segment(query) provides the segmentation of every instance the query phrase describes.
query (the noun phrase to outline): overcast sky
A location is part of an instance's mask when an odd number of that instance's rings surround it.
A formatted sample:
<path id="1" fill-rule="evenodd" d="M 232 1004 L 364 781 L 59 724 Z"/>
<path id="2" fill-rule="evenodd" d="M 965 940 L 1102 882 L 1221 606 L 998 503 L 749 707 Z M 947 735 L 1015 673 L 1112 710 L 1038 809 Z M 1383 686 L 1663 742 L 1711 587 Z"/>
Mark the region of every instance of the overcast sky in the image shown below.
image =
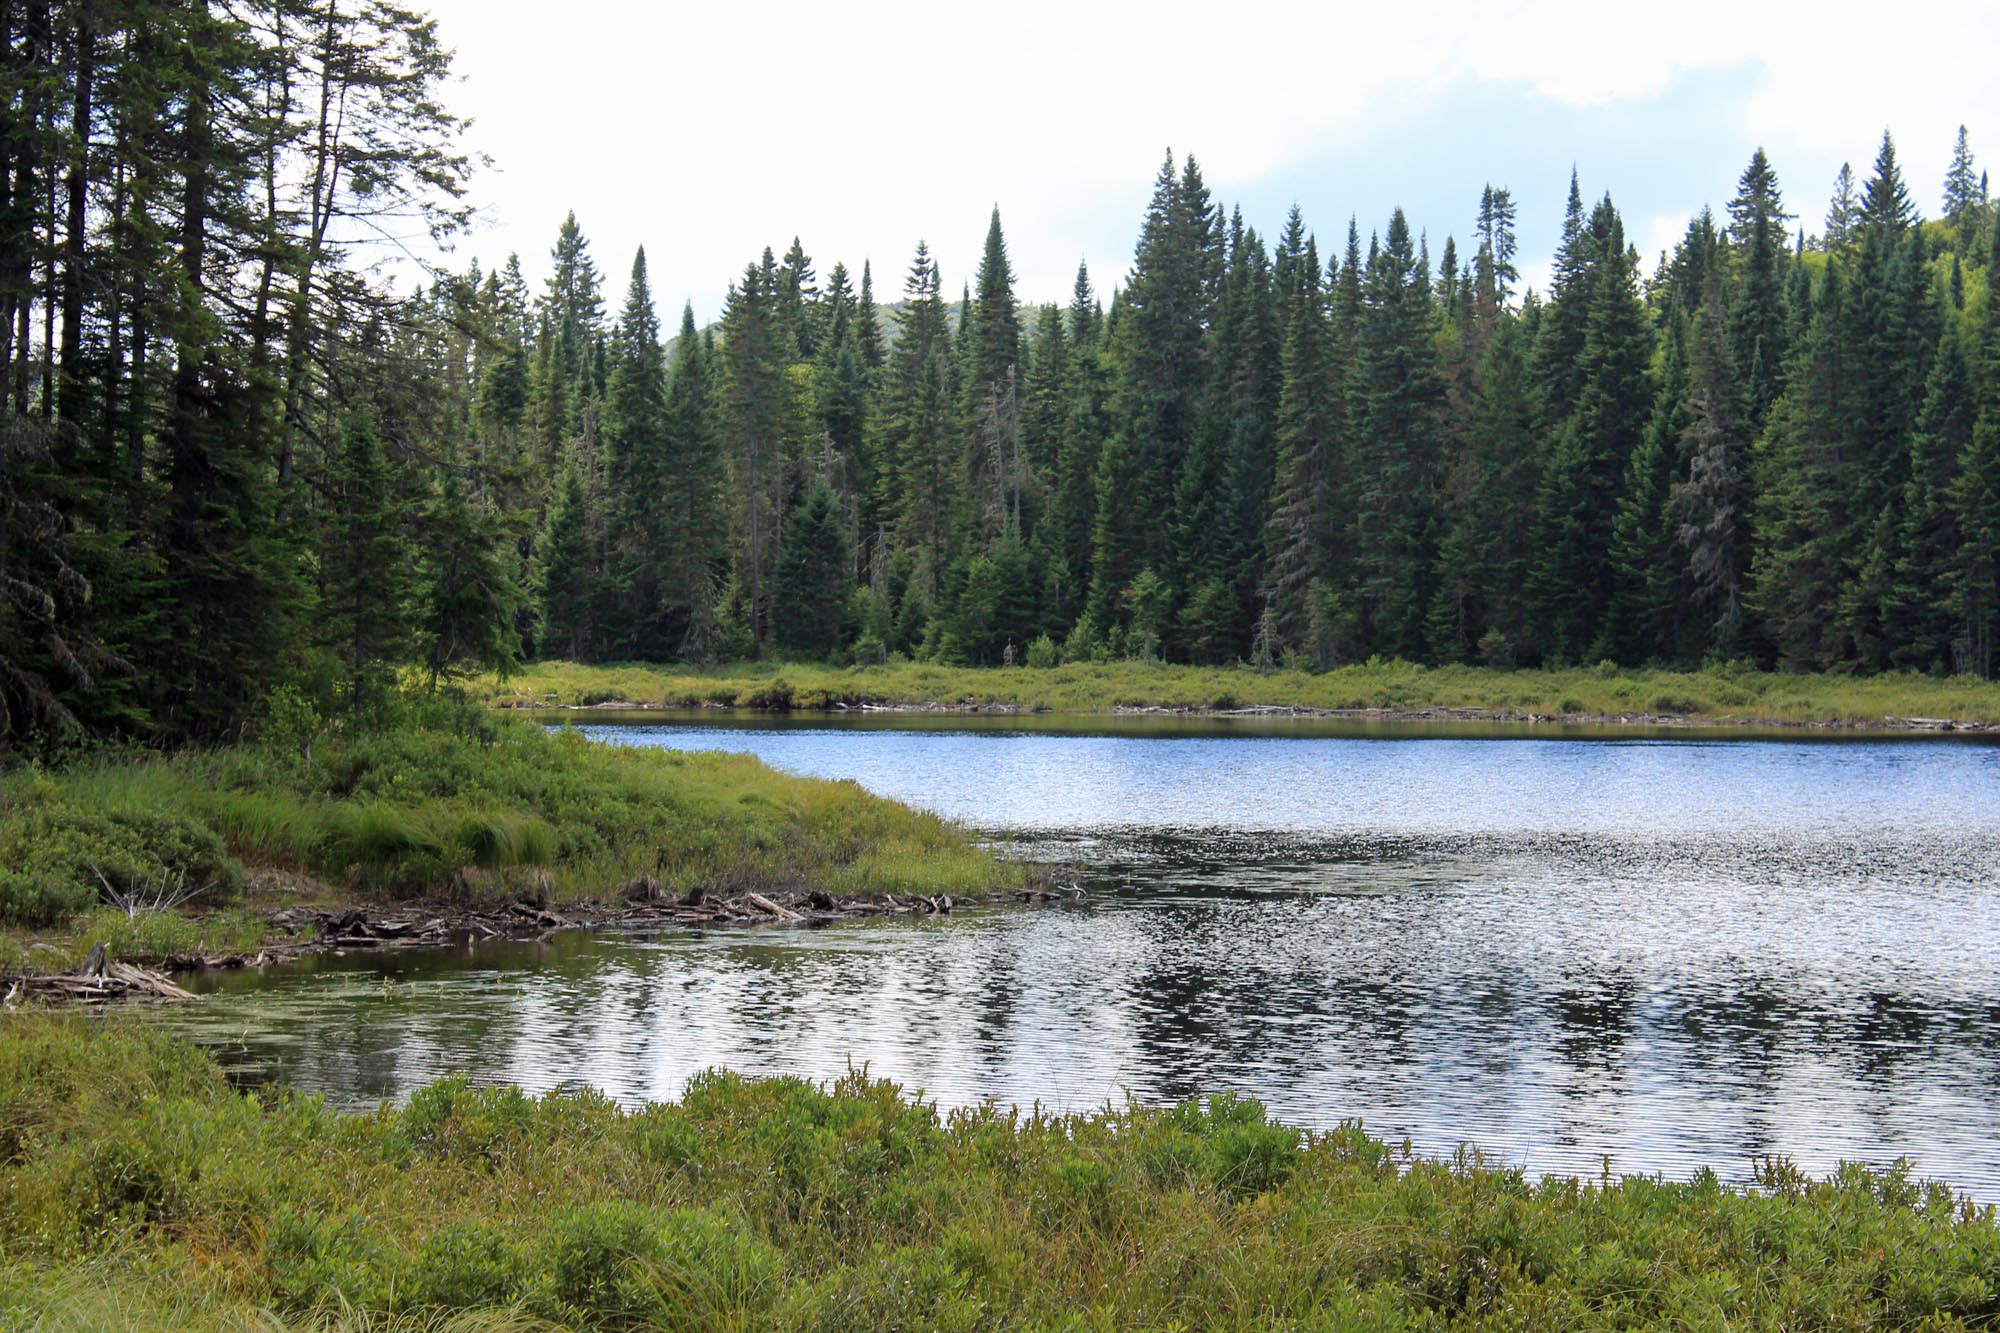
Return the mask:
<path id="1" fill-rule="evenodd" d="M 1720 211 L 1755 146 L 1770 152 L 1790 207 L 1816 232 L 1841 162 L 1865 177 L 1885 126 L 1891 130 L 1918 206 L 1933 215 L 1956 127 L 1966 123 L 1982 167 L 2000 162 L 2000 4 L 1947 1 L 1847 16 L 1844 5 L 1691 0 L 1653 7 L 1585 0 L 1368 6 L 1019 3 L 1002 6 L 622 3 L 616 0 L 429 0 L 462 79 L 449 100 L 475 122 L 471 144 L 495 160 L 474 182 L 483 216 L 452 262 L 497 263 L 514 251 L 537 286 L 563 213 L 575 209 L 616 310 L 635 247 L 644 244 L 663 320 L 671 327 L 685 299 L 704 323 L 718 314 L 729 282 L 767 243 L 781 253 L 797 233 L 823 278 L 835 260 L 874 260 L 878 298 L 895 299 L 916 240 L 928 240 L 951 294 L 973 275 L 990 207 L 999 205 L 1023 300 L 1066 300 L 1079 257 L 1088 260 L 1101 293 L 1122 279 L 1164 149 L 1196 156 L 1216 198 L 1271 237 L 1295 199 L 1325 250 L 1357 216 L 1364 240 L 1399 203 L 1439 252 L 1446 234 L 1467 235 L 1484 182 L 1509 186 L 1519 206 L 1523 270 L 1540 285 L 1555 238 L 1572 162 L 1590 199 L 1609 189 L 1649 265 L 1705 202 Z"/>

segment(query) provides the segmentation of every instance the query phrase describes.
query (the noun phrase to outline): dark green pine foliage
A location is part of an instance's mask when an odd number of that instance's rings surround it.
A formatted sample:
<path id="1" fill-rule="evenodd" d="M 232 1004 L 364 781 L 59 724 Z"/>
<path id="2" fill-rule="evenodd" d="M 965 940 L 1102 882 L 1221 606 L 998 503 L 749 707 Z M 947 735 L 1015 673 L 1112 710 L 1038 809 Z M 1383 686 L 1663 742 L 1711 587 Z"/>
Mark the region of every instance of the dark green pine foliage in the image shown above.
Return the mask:
<path id="1" fill-rule="evenodd" d="M 1281 349 L 1270 259 L 1256 230 L 1241 225 L 1239 216 L 1232 219 L 1227 267 L 1215 320 L 1216 334 L 1209 408 L 1198 453 L 1217 460 L 1217 465 L 1184 466 L 1176 508 L 1176 566 L 1188 599 L 1181 613 L 1180 634 L 1191 660 L 1221 662 L 1240 656 L 1253 634 L 1275 462 L 1275 423 L 1281 383 Z M 1201 495 L 1190 492 L 1194 477 L 1213 477 Z"/>
<path id="2" fill-rule="evenodd" d="M 1124 292 L 1125 310 L 1118 343 L 1117 432 L 1100 467 L 1091 608 L 1099 625 L 1129 621 L 1134 606 L 1129 595 L 1139 574 L 1148 569 L 1163 581 L 1169 572 L 1171 527 L 1159 518 L 1170 513 L 1174 489 L 1201 425 L 1204 390 L 1208 382 L 1208 328 L 1224 262 L 1221 228 L 1199 169 L 1190 155 L 1177 177 L 1171 153 L 1162 164 L 1136 249 L 1134 265 Z M 1174 600 L 1170 584 L 1164 598 Z"/>
<path id="3" fill-rule="evenodd" d="M 1535 380 L 1539 390 L 1541 424 L 1552 438 L 1575 409 L 1582 392 L 1585 341 L 1595 290 L 1592 277 L 1604 240 L 1595 227 L 1596 218 L 1586 219 L 1577 175 L 1573 169 L 1557 253 L 1554 258 L 1549 297 L 1540 322 L 1535 353 Z"/>
<path id="4" fill-rule="evenodd" d="M 783 652 L 817 660 L 832 659 L 844 646 L 846 613 L 853 590 L 851 562 L 839 495 L 824 477 L 815 478 L 788 520 L 775 574 L 772 602 L 772 632 L 777 645 Z"/>
<path id="5" fill-rule="evenodd" d="M 1969 147 L 1966 126 L 1958 127 L 1952 158 L 1943 184 L 1943 219 L 1956 237 L 1956 249 L 1961 254 L 1975 252 L 1986 213 L 1987 191 L 1985 178 L 1977 169 Z"/>
<path id="6" fill-rule="evenodd" d="M 1847 246 L 1852 240 L 1860 209 L 1860 201 L 1851 164 L 1843 163 L 1834 184 L 1823 226 L 1822 245 L 1828 251 L 1837 251 Z"/>
<path id="7" fill-rule="evenodd" d="M 635 256 L 628 290 L 612 340 L 612 363 L 602 429 L 605 457 L 607 526 L 605 572 L 607 594 L 601 626 L 607 651 L 619 657 L 664 661 L 678 650 L 676 637 L 665 616 L 662 577 L 673 538 L 661 497 L 669 482 L 664 354 L 642 247 Z"/>
<path id="8" fill-rule="evenodd" d="M 1958 547 L 1949 572 L 1950 603 L 1960 631 L 1954 646 L 1955 669 L 1990 678 L 1996 667 L 1996 629 L 2000 629 L 2000 303 L 1990 293 L 1980 334 L 1976 387 L 1976 414 L 1970 440 L 1961 456 L 1957 476 L 1950 486 L 1949 507 L 1957 529 Z M 1994 221 L 1986 271 L 1990 285 L 2000 273 L 2000 219 Z"/>
<path id="9" fill-rule="evenodd" d="M 972 521 L 981 550 L 1004 538 L 1020 539 L 1022 494 L 1026 480 L 1020 433 L 1022 339 L 1019 310 L 998 207 L 992 211 L 976 280 L 976 292 L 965 311 L 966 367 L 964 414 L 970 425 L 966 472 L 972 506 Z"/>
<path id="10" fill-rule="evenodd" d="M 1277 291 L 1278 308 L 1290 311 L 1280 361 L 1280 387 L 1275 420 L 1276 459 L 1265 541 L 1264 610 L 1252 656 L 1261 661 L 1274 658 L 1287 648 L 1297 648 L 1322 667 L 1334 664 L 1345 646 L 1329 606 L 1336 592 L 1336 477 L 1344 465 L 1346 398 L 1314 240 L 1289 228 L 1282 249 L 1287 286 Z"/>
<path id="11" fill-rule="evenodd" d="M 714 610 L 719 580 L 727 562 L 730 535 L 725 495 L 726 463 L 714 421 L 713 352 L 697 334 L 691 305 L 685 306 L 668 373 L 661 491 L 658 497 L 666 539 L 659 576 L 663 620 L 671 634 L 678 628 L 677 655 L 698 664 L 713 661 L 717 650 Z"/>
<path id="12" fill-rule="evenodd" d="M 444 681 L 485 670 L 505 676 L 519 664 L 521 645 L 517 622 L 524 605 L 511 549 L 519 534 L 518 518 L 474 503 L 466 492 L 463 467 L 448 453 L 417 521 L 418 562 L 415 614 L 420 657 L 433 689 Z"/>
<path id="13" fill-rule="evenodd" d="M 1839 263 L 1829 268 L 1787 372 L 1786 383 L 1752 459 L 1752 478 L 1757 501 L 1753 533 L 1751 601 L 1778 662 L 1790 670 L 1825 669 L 1843 659 L 1845 643 L 1831 613 L 1847 577 L 1850 554 L 1847 544 L 1854 513 L 1846 490 L 1852 448 L 1846 413 L 1850 354 L 1845 338 L 1847 297 Z"/>
<path id="14" fill-rule="evenodd" d="M 380 699 L 393 686 L 395 668 L 406 659 L 412 644 L 411 610 L 413 551 L 406 525 L 409 504 L 401 497 L 399 479 L 368 415 L 357 411 L 343 424 L 341 449 L 331 475 L 329 523 L 320 565 L 321 607 L 319 623 L 325 645 L 337 656 L 348 704 L 357 714 Z"/>
<path id="15" fill-rule="evenodd" d="M 1885 135 L 1858 220 L 1859 248 L 1849 295 L 1846 338 L 1851 354 L 1842 416 L 1853 447 L 1841 489 L 1852 510 L 1845 536 L 1852 566 L 1835 615 L 1851 652 L 1869 669 L 1885 669 L 1892 646 L 1882 622 L 1882 606 L 1894 596 L 1894 571 L 1901 559 L 1902 512 L 1911 432 L 1937 340 L 1938 320 L 1925 243 L 1898 168 L 1892 141 Z"/>
<path id="16" fill-rule="evenodd" d="M 1614 522 L 1610 549 L 1615 589 L 1606 636 L 1614 657 L 1625 662 L 1677 657 L 1687 611 L 1686 560 L 1678 538 L 1673 498 L 1686 473 L 1682 442 L 1691 420 L 1689 358 L 1693 322 L 1676 302 L 1669 301 L 1661 316 L 1662 354 L 1652 417 L 1628 464 Z"/>
<path id="17" fill-rule="evenodd" d="M 905 285 L 905 305 L 896 313 L 900 331 L 885 372 L 883 392 L 885 509 L 894 514 L 896 543 L 913 557 L 912 592 L 905 597 L 916 605 L 930 606 L 954 551 L 952 543 L 962 508 L 962 462 L 956 448 L 954 397 L 956 378 L 947 309 L 941 294 L 941 280 L 926 245 L 919 241 Z"/>
<path id="18" fill-rule="evenodd" d="M 812 262 L 804 251 L 799 238 L 795 236 L 776 275 L 777 305 L 781 324 L 789 331 L 797 352 L 785 360 L 810 361 L 814 358 L 821 335 L 823 312 Z"/>
<path id="19" fill-rule="evenodd" d="M 1745 592 L 1750 558 L 1746 498 L 1747 434 L 1739 415 L 1737 381 L 1721 298 L 1714 283 L 1693 328 L 1680 451 L 1685 460 L 1685 476 L 1674 484 L 1671 501 L 1676 537 L 1685 557 L 1691 619 L 1695 622 L 1696 645 L 1705 654 L 1727 660 L 1739 657 L 1746 642 Z"/>
<path id="20" fill-rule="evenodd" d="M 1352 514 L 1353 583 L 1360 638 L 1373 651 L 1415 659 L 1424 656 L 1426 623 L 1435 593 L 1436 551 L 1442 535 L 1437 503 L 1440 482 L 1443 385 L 1438 372 L 1433 301 L 1426 268 L 1412 250 L 1408 224 L 1400 208 L 1393 213 L 1382 245 L 1363 280 L 1364 306 L 1355 350 L 1352 398 L 1353 440 L 1351 470 L 1337 483 Z"/>
<path id="21" fill-rule="evenodd" d="M 880 370 L 886 362 L 886 345 L 882 334 L 878 309 L 873 295 L 872 265 L 865 259 L 855 313 L 855 335 L 865 363 L 871 371 Z"/>
<path id="22" fill-rule="evenodd" d="M 580 473 L 573 464 L 565 467 L 556 484 L 536 545 L 535 588 L 538 618 L 535 646 L 540 657 L 583 661 L 591 659 L 597 645 L 594 618 L 597 580 L 591 567 L 587 521 L 588 500 Z"/>
<path id="23" fill-rule="evenodd" d="M 733 472 L 731 489 L 736 503 L 738 576 L 747 599 L 745 611 L 753 652 L 761 656 L 768 626 L 771 573 L 777 557 L 785 483 L 784 447 L 791 397 L 785 374 L 793 349 L 779 311 L 775 264 L 768 248 L 761 263 L 751 263 L 727 296 L 720 349 L 720 423 Z"/>
<path id="24" fill-rule="evenodd" d="M 1972 376 L 1955 320 L 1942 334 L 1924 390 L 1923 404 L 1911 437 L 1907 476 L 1897 512 L 1901 527 L 1888 580 L 1889 591 L 1878 611 L 1890 661 L 1901 668 L 1925 671 L 1948 671 L 1954 668 L 1952 647 L 1956 626 L 1949 599 L 1953 561 L 1960 546 L 1958 524 L 1950 502 L 1961 461 L 1971 446 L 1976 414 Z"/>
<path id="25" fill-rule="evenodd" d="M 1096 477 L 1108 429 L 1109 371 L 1104 320 L 1099 309 L 1086 264 L 1080 262 L 1066 315 L 1068 359 L 1063 385 L 1064 403 L 1060 450 L 1055 466 L 1047 542 L 1051 613 L 1059 620 L 1057 630 L 1080 619 L 1089 588 L 1096 506 Z"/>
<path id="26" fill-rule="evenodd" d="M 1653 343 L 1637 291 L 1635 257 L 1626 249 L 1622 223 L 1607 194 L 1595 208 L 1587 235 L 1593 259 L 1580 281 L 1589 294 L 1584 339 L 1577 361 L 1576 404 L 1556 434 L 1543 474 L 1537 501 L 1537 554 L 1530 578 L 1531 595 L 1539 602 L 1542 651 L 1546 659 L 1574 662 L 1609 651 L 1601 636 L 1615 591 L 1615 572 L 1609 549 L 1619 487 L 1651 412 L 1653 393 L 1649 372 Z M 1542 347 L 1552 346 L 1545 319 Z M 1546 318 L 1555 319 L 1560 304 Z"/>
<path id="27" fill-rule="evenodd" d="M 555 366 L 574 412 L 587 397 L 578 390 L 588 386 L 590 356 L 601 331 L 603 311 L 600 278 L 573 210 L 566 215 L 551 253 L 551 272 L 546 284 L 543 306 L 551 325 Z"/>
<path id="28" fill-rule="evenodd" d="M 1736 197 L 1729 206 L 1730 221 L 1728 233 L 1733 263 L 1728 336 L 1738 377 L 1736 390 L 1742 401 L 1749 430 L 1760 430 L 1780 387 L 1789 320 L 1785 299 L 1787 270 L 1785 215 L 1776 174 L 1760 146 L 1740 178 Z"/>
<path id="29" fill-rule="evenodd" d="M 1461 462 L 1459 500 L 1440 550 L 1438 588 L 1429 629 L 1434 651 L 1443 658 L 1512 667 L 1529 635 L 1529 608 L 1526 595 L 1537 482 L 1542 467 L 1528 349 L 1533 339 L 1523 320 L 1498 317 L 1476 365 L 1476 384 L 1467 407 L 1467 443 Z"/>

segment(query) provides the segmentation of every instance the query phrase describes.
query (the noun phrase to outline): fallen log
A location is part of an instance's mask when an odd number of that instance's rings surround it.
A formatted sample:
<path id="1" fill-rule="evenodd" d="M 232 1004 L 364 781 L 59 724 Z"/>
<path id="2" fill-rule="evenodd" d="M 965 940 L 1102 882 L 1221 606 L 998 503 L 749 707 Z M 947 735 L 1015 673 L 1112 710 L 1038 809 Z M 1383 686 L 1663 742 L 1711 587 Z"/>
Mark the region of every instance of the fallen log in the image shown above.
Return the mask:
<path id="1" fill-rule="evenodd" d="M 754 892 L 743 895 L 742 901 L 758 911 L 779 920 L 795 922 L 805 920 L 801 914 L 780 905 L 768 898 Z"/>

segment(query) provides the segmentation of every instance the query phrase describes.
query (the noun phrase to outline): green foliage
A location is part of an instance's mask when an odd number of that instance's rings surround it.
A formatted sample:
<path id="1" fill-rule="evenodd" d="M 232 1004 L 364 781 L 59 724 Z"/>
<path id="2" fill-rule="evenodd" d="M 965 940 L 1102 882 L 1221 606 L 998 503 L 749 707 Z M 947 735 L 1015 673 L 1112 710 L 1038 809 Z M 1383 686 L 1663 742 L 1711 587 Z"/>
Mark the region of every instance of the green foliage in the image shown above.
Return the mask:
<path id="1" fill-rule="evenodd" d="M 1219 699 L 1305 709 L 1479 710 L 1499 718 L 1545 717 L 1559 711 L 1616 719 L 1661 692 L 1709 701 L 1698 720 L 1721 723 L 1838 723 L 1860 727 L 1906 718 L 1948 718 L 1989 725 L 2000 721 L 2000 686 L 1968 675 L 1949 677 L 1903 672 L 1868 677 L 1759 671 L 1739 659 L 1692 671 L 1623 668 L 1610 661 L 1584 670 L 1444 666 L 1384 660 L 1316 672 L 1302 654 L 1266 671 L 1250 665 L 1210 668 L 1105 660 L 1071 638 L 1058 668 L 1030 673 L 903 663 L 841 669 L 742 666 L 689 675 L 642 667 L 602 668 L 548 662 L 504 683 L 488 682 L 485 698 L 507 706 L 616 700 L 653 707 L 694 708 L 717 704 L 745 707 L 828 708 L 838 704 L 978 704 L 1069 714 L 1102 714 L 1124 705 L 1199 710 Z"/>
<path id="2" fill-rule="evenodd" d="M 446 1081 L 399 1109 L 342 1117 L 315 1099 L 234 1094 L 206 1055 L 130 1023 L 26 1016 L 0 1031 L 0 1321 L 42 1328 L 84 1310 L 82 1326 L 238 1328 L 263 1309 L 303 1323 L 375 1328 L 510 1327 L 820 1330 L 1134 1328 L 1982 1327 L 2000 1313 L 1992 1280 L 2000 1254 L 1995 1215 L 1906 1170 L 1850 1167 L 1817 1181 L 1780 1158 L 1759 1163 L 1755 1188 L 1726 1187 L 1715 1176 L 1529 1180 L 1466 1149 L 1448 1163 L 1411 1159 L 1349 1125 L 1314 1134 L 1270 1123 L 1258 1103 L 1226 1095 L 1159 1109 L 1131 1106 L 1072 1116 L 984 1106 L 947 1115 L 857 1071 L 829 1085 L 710 1072 L 691 1080 L 679 1102 L 623 1111 L 593 1094 L 529 1096 Z"/>
<path id="3" fill-rule="evenodd" d="M 426 705 L 369 732 L 330 732 L 305 767 L 288 745 L 246 746 L 220 752 L 79 763 L 56 775 L 0 778 L 0 924 L 56 926 L 100 901 L 103 879 L 144 906 L 163 888 L 188 891 L 188 902 L 214 905 L 241 888 L 244 861 L 390 898 L 503 896 L 546 887 L 565 897 L 600 896 L 643 874 L 671 884 L 676 890 L 830 886 L 842 892 L 977 893 L 1015 876 L 944 821 L 870 796 L 853 785 L 779 776 L 746 756 L 660 753 L 599 746 L 473 711 Z M 197 924 L 173 913 L 140 912 L 110 932 L 110 920 L 90 927 L 130 958 L 240 947 L 234 926 Z M 756 707 L 790 706 L 792 687 L 781 679 L 726 689 L 720 701 Z M 802 706 L 826 707 L 826 692 L 802 693 Z"/>
<path id="4" fill-rule="evenodd" d="M 227 854 L 223 841 L 204 823 L 180 813 L 146 808 L 86 804 L 53 783 L 16 783 L 0 808 L 0 921 L 18 925 L 48 925 L 98 902 L 103 895 L 178 896 L 187 901 L 220 902 L 238 892 L 244 880 L 241 866 Z"/>

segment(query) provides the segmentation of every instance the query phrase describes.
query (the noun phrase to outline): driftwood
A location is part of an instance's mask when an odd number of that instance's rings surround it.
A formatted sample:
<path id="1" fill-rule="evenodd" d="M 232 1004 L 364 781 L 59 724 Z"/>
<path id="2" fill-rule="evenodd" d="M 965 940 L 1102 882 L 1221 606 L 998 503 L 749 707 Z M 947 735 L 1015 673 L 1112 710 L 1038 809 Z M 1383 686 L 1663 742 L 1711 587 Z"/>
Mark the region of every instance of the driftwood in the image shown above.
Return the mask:
<path id="1" fill-rule="evenodd" d="M 193 1000 L 195 996 L 170 982 L 164 975 L 145 968 L 107 959 L 105 943 L 100 942 L 92 948 L 83 966 L 74 973 L 50 976 L 24 976 L 14 980 L 4 1000 L 8 1006 L 29 998 L 85 1002 L 132 999 L 171 1001 Z"/>

